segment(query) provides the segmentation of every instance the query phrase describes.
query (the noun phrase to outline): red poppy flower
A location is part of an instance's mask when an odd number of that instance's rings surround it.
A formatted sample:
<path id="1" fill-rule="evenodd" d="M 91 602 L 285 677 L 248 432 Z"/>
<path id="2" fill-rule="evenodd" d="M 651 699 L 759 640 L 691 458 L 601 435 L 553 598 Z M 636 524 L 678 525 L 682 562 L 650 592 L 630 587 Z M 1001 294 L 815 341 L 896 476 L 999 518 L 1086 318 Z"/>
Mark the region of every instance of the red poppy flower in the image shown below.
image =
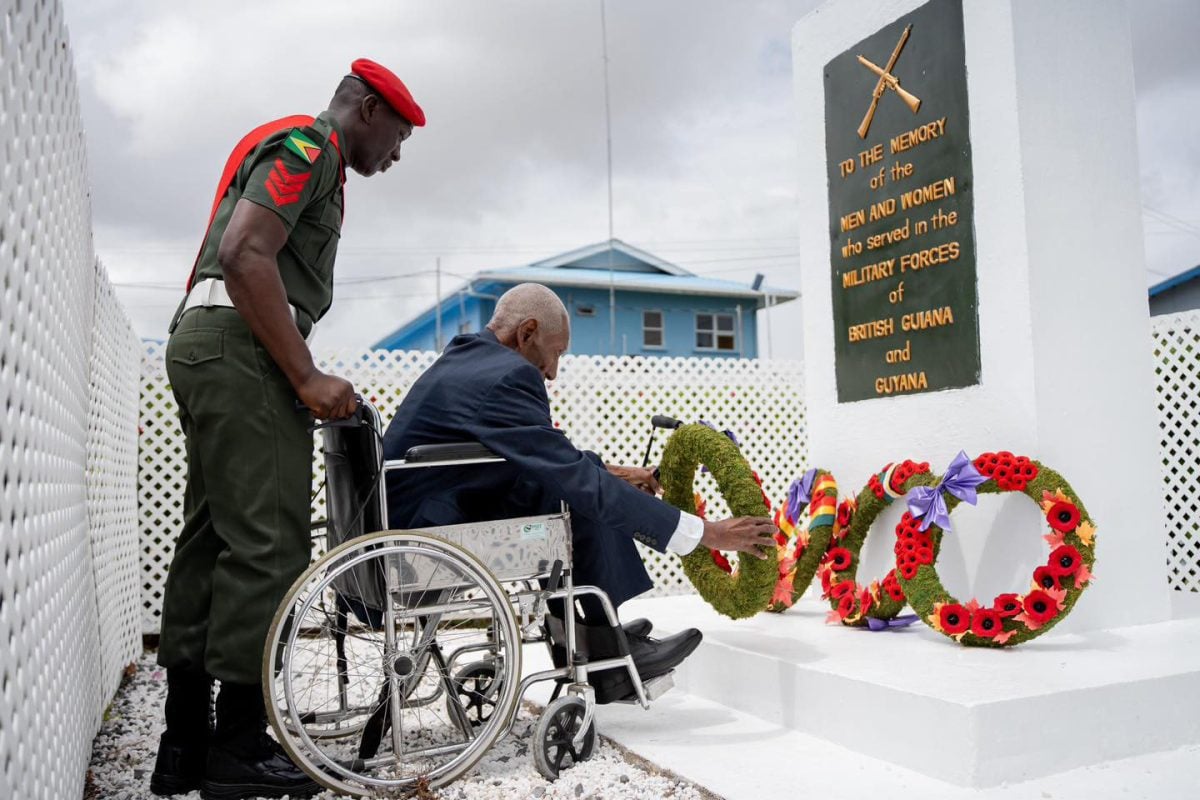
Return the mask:
<path id="1" fill-rule="evenodd" d="M 832 566 L 834 571 L 840 572 L 850 568 L 853 559 L 853 555 L 848 549 L 841 547 L 835 547 L 828 551 L 826 556 Z"/>
<path id="2" fill-rule="evenodd" d="M 855 581 L 846 580 L 833 585 L 830 593 L 832 598 L 837 599 L 841 599 L 849 595 L 852 599 L 856 586 Z"/>
<path id="3" fill-rule="evenodd" d="M 1039 590 L 1034 590 L 1025 597 L 1023 604 L 1025 614 L 1038 623 L 1043 624 L 1054 618 L 1059 610 L 1058 603 L 1046 592 Z"/>
<path id="4" fill-rule="evenodd" d="M 821 569 L 820 573 L 822 588 L 822 597 L 826 598 L 830 597 L 832 578 L 832 569 Z"/>
<path id="5" fill-rule="evenodd" d="M 971 633 L 981 638 L 993 638 L 1003 630 L 1002 620 L 999 614 L 990 609 L 981 608 L 974 611 L 971 617 Z"/>
<path id="6" fill-rule="evenodd" d="M 939 609 L 939 622 L 943 631 L 948 634 L 952 635 L 966 632 L 970 628 L 971 620 L 969 612 L 962 606 L 958 604 L 946 604 Z"/>
<path id="7" fill-rule="evenodd" d="M 727 573 L 732 574 L 733 569 L 731 564 L 725 556 L 718 550 L 714 549 L 710 551 L 714 562 L 717 566 Z"/>
<path id="8" fill-rule="evenodd" d="M 993 609 L 1001 618 L 1007 618 L 1015 616 L 1021 612 L 1022 608 L 1022 602 L 1020 596 L 1016 594 L 1009 593 L 997 596 L 993 603 Z"/>
<path id="9" fill-rule="evenodd" d="M 915 578 L 917 574 L 920 565 L 914 561 L 915 562 L 903 562 L 898 565 L 898 570 L 905 580 L 911 580 Z"/>
<path id="10" fill-rule="evenodd" d="M 859 608 L 861 614 L 866 615 L 874 605 L 874 600 L 868 588 L 863 588 L 859 596 Z"/>
<path id="11" fill-rule="evenodd" d="M 1056 530 L 1065 533 L 1073 531 L 1079 526 L 1080 516 L 1078 509 L 1074 504 L 1064 501 L 1058 501 L 1053 504 L 1047 514 L 1047 519 L 1051 527 Z"/>
<path id="12" fill-rule="evenodd" d="M 885 498 L 885 491 L 883 486 L 877 475 L 874 475 L 869 479 L 868 486 L 876 497 L 881 500 Z"/>
<path id="13" fill-rule="evenodd" d="M 849 593 L 841 598 L 838 603 L 837 612 L 840 617 L 844 619 L 851 614 L 854 609 L 855 603 L 855 597 L 853 593 Z"/>
<path id="14" fill-rule="evenodd" d="M 904 592 L 898 583 L 893 582 L 884 586 L 885 590 L 893 601 L 902 602 L 906 599 Z"/>
<path id="15" fill-rule="evenodd" d="M 1055 590 L 1060 589 L 1059 575 L 1047 566 L 1042 566 L 1035 569 L 1033 579 L 1035 584 L 1045 590 Z"/>
<path id="16" fill-rule="evenodd" d="M 898 555 L 907 552 L 911 552 L 917 550 L 917 543 L 912 539 L 900 539 L 894 548 L 894 552 Z"/>
<path id="17" fill-rule="evenodd" d="M 1063 544 L 1053 551 L 1050 556 L 1047 568 L 1060 576 L 1074 575 L 1078 572 L 1082 563 L 1079 551 L 1072 546 Z"/>
<path id="18" fill-rule="evenodd" d="M 839 505 L 837 519 L 839 526 L 843 528 L 847 527 L 850 523 L 852 518 L 854 509 L 851 500 L 847 500 Z"/>
<path id="19" fill-rule="evenodd" d="M 920 547 L 915 550 L 914 553 L 919 564 L 933 564 L 933 556 L 932 549 L 928 547 Z"/>

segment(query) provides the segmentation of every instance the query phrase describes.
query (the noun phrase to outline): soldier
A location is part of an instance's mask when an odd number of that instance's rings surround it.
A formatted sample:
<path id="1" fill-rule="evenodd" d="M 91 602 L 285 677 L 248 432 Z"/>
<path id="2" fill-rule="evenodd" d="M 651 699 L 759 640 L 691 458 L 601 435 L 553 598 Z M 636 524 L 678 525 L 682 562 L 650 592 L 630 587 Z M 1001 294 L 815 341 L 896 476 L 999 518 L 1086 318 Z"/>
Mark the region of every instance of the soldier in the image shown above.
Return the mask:
<path id="1" fill-rule="evenodd" d="M 318 789 L 267 733 L 261 677 L 266 632 L 280 601 L 310 560 L 310 505 L 313 419 L 339 419 L 353 414 L 356 399 L 350 382 L 317 370 L 304 339 L 331 305 L 334 258 L 340 234 L 346 166 L 366 177 L 386 170 L 400 158 L 401 145 L 426 118 L 404 85 L 392 72 L 369 60 L 359 58 L 337 88 L 328 109 L 316 117 L 290 117 L 260 126 L 239 142 L 226 165 L 186 295 L 172 323 L 165 361 L 187 443 L 188 472 L 183 524 L 165 587 L 158 663 L 167 668 L 166 730 L 161 739 L 150 790 L 160 796 L 200 789 L 205 800 L 311 795 Z M 212 679 L 220 680 L 215 730 L 208 729 Z"/>

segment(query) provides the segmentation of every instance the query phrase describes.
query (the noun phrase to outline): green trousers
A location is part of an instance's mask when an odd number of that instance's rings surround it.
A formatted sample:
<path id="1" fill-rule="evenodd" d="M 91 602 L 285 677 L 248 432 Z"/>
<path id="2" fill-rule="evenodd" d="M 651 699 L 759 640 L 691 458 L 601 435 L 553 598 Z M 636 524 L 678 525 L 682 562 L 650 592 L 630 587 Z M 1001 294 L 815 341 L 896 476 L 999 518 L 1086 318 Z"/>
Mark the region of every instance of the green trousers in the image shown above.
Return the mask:
<path id="1" fill-rule="evenodd" d="M 286 591 L 311 560 L 310 498 L 313 449 L 310 413 L 296 408 L 297 398 L 288 381 L 236 311 L 228 308 L 197 308 L 183 314 L 166 348 L 166 366 L 186 440 L 188 475 L 184 501 L 184 523 L 169 570 L 163 602 L 158 663 L 168 668 L 202 669 L 226 682 L 257 683 L 261 680 L 264 645 L 269 625 Z"/>

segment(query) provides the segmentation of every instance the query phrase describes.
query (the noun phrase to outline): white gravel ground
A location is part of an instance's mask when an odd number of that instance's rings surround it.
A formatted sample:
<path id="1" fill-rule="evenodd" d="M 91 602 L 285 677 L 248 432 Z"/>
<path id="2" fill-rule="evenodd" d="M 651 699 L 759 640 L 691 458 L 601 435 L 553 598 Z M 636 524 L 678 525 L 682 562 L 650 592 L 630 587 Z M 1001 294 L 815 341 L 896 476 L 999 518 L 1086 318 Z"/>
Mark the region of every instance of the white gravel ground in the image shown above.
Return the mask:
<path id="1" fill-rule="evenodd" d="M 548 782 L 536 772 L 529 750 L 529 735 L 537 718 L 526 708 L 522 708 L 512 734 L 498 743 L 464 779 L 420 797 L 450 800 L 491 800 L 495 798 L 531 798 L 542 800 L 705 800 L 715 797 L 705 790 L 629 756 L 601 737 L 590 760 L 563 772 L 557 782 Z M 162 710 L 166 689 L 165 672 L 155 665 L 153 653 L 145 653 L 138 663 L 136 672 L 124 683 L 108 712 L 93 747 L 85 800 L 138 800 L 155 797 L 149 792 L 149 780 L 162 727 Z M 181 800 L 199 800 L 199 791 L 177 797 Z M 345 797 L 326 791 L 317 797 L 326 800 Z"/>

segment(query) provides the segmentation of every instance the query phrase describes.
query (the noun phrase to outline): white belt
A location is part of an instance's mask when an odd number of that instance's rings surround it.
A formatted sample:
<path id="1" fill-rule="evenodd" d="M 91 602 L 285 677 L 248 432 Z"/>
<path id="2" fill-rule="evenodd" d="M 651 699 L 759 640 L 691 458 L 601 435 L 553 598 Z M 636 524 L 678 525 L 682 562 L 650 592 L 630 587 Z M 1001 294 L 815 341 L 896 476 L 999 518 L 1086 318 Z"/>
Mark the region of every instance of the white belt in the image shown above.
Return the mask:
<path id="1" fill-rule="evenodd" d="M 235 308 L 234 304 L 230 298 L 222 280 L 211 278 L 195 282 L 188 294 L 183 307 L 183 312 L 198 307 L 222 307 Z M 300 311 L 293 305 L 289 304 L 293 319 L 298 324 Z M 311 345 L 316 333 L 316 323 L 314 322 L 306 340 Z"/>

